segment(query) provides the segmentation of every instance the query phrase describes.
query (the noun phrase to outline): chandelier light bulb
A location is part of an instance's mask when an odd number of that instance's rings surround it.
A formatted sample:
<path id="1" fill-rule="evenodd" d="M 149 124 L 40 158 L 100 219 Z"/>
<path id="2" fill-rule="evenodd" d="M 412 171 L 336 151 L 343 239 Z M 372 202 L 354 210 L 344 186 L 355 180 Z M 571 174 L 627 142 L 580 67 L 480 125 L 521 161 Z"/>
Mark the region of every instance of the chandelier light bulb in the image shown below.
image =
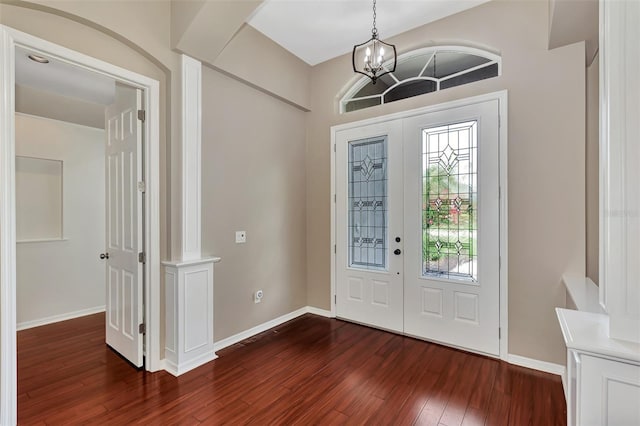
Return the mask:
<path id="1" fill-rule="evenodd" d="M 366 52 L 365 52 L 367 57 L 369 57 L 371 55 L 371 51 L 369 47 L 366 48 Z"/>
<path id="2" fill-rule="evenodd" d="M 380 56 L 382 57 L 384 54 L 384 49 L 381 45 L 379 52 Z"/>

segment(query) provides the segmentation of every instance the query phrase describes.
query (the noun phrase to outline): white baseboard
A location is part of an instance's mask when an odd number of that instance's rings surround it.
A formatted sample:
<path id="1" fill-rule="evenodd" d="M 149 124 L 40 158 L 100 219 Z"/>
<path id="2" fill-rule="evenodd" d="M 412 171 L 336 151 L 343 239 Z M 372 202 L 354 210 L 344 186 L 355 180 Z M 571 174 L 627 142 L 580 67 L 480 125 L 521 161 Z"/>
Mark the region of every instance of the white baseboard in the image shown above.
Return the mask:
<path id="1" fill-rule="evenodd" d="M 217 351 L 225 348 L 246 339 L 275 327 L 300 316 L 309 313 L 325 317 L 332 317 L 331 312 L 329 311 L 309 306 L 305 306 L 292 312 L 279 317 L 229 337 L 221 340 L 214 343 L 214 350 Z"/>
<path id="2" fill-rule="evenodd" d="M 304 307 L 261 324 L 244 331 L 231 336 L 214 343 L 214 350 L 217 351 L 232 345 L 284 323 L 307 313 L 307 307 Z"/>
<path id="3" fill-rule="evenodd" d="M 508 354 L 507 358 L 507 362 L 516 365 L 537 370 L 557 375 L 564 377 L 565 373 L 565 367 L 561 365 L 553 363 L 538 360 L 517 355 L 512 354 Z"/>
<path id="4" fill-rule="evenodd" d="M 308 313 L 329 318 L 334 318 L 330 310 L 326 310 L 318 308 L 311 306 L 307 306 L 306 308 Z"/>
<path id="5" fill-rule="evenodd" d="M 98 313 L 105 311 L 105 306 L 99 306 L 97 307 L 89 308 L 63 314 L 57 315 L 35 320 L 21 322 L 16 325 L 17 331 L 23 330 L 40 326 L 81 317 Z"/>
<path id="6" fill-rule="evenodd" d="M 163 360 L 165 370 L 174 376 L 177 377 L 194 369 L 218 358 L 218 356 L 214 353 L 206 353 L 190 361 L 179 366 L 172 362 L 166 359 Z"/>

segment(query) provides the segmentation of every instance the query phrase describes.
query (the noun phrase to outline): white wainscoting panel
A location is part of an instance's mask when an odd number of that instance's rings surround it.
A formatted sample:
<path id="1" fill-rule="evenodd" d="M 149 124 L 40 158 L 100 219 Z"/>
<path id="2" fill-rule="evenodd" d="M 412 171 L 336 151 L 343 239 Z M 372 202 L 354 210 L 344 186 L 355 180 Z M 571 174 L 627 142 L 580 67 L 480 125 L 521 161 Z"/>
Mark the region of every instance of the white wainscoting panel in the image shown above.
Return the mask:
<path id="1" fill-rule="evenodd" d="M 213 326 L 214 322 L 213 309 L 214 305 L 213 294 L 213 265 L 220 258 L 207 258 L 198 260 L 179 262 L 163 262 L 165 269 L 165 369 L 173 375 L 178 376 L 210 361 L 216 358 L 213 336 Z"/>

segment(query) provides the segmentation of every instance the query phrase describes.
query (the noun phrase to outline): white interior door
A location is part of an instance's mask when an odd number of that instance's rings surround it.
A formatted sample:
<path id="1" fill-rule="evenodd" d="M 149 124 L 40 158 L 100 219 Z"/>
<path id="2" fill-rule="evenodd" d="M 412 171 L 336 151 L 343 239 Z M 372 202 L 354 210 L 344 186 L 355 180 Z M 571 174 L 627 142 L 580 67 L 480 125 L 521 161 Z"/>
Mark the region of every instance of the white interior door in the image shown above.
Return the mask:
<path id="1" fill-rule="evenodd" d="M 403 331 L 403 266 L 401 253 L 402 245 L 401 237 L 402 229 L 402 122 L 395 121 L 336 132 L 336 271 L 337 275 L 336 298 L 337 317 L 399 332 Z"/>
<path id="2" fill-rule="evenodd" d="M 106 237 L 108 254 L 106 276 L 107 287 L 106 304 L 106 343 L 137 367 L 143 366 L 143 336 L 139 331 L 139 325 L 143 323 L 143 264 L 139 262 L 138 254 L 143 251 L 142 203 L 142 192 L 138 190 L 138 182 L 142 182 L 142 122 L 138 120 L 137 110 L 142 109 L 142 91 L 117 83 L 114 103 L 108 107 L 106 113 L 107 140 L 106 145 Z"/>
<path id="3" fill-rule="evenodd" d="M 404 292 L 405 333 L 411 335 L 491 355 L 499 354 L 499 169 L 498 100 L 485 102 L 404 119 L 404 215 L 405 257 Z"/>

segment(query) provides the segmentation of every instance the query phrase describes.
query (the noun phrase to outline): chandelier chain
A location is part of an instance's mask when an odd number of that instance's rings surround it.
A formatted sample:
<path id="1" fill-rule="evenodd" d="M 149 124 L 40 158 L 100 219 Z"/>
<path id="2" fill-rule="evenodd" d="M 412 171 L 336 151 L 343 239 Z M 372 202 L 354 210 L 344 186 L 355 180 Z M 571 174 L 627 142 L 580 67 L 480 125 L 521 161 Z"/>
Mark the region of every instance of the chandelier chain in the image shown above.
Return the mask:
<path id="1" fill-rule="evenodd" d="M 377 36 L 378 30 L 377 32 L 376 23 L 376 16 L 377 18 L 376 9 L 376 0 L 373 0 L 373 23 L 372 34 L 375 36 Z"/>

